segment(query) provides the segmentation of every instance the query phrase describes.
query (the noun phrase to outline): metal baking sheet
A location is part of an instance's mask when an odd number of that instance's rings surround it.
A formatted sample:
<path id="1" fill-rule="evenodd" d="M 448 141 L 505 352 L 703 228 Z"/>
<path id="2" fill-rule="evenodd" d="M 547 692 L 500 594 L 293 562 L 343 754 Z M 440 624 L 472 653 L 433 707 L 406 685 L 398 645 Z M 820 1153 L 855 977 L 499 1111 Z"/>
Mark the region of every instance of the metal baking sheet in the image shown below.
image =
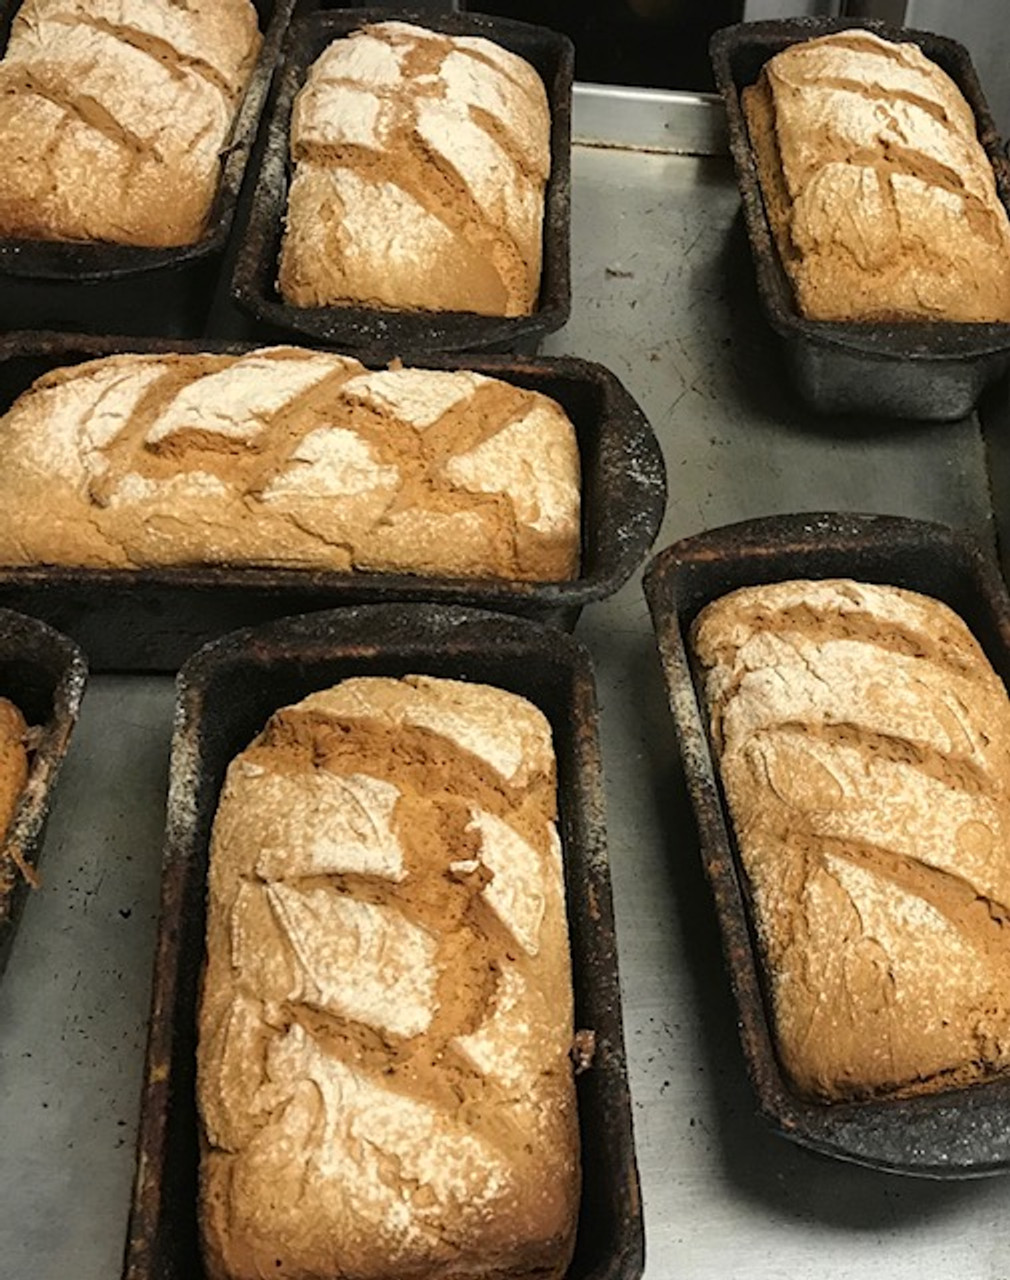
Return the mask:
<path id="1" fill-rule="evenodd" d="M 626 1035 L 645 1216 L 647 1280 L 949 1280 L 1007 1280 L 1009 1180 L 957 1185 L 900 1179 L 811 1155 L 774 1135 L 759 1117 L 745 1069 L 708 886 L 704 879 L 644 598 L 636 581 L 586 611 L 577 631 L 596 661 Z M 630 148 L 576 146 L 573 156 L 573 319 L 546 347 L 608 363 L 644 405 L 666 450 L 671 496 L 659 545 L 736 519 L 797 510 L 862 509 L 944 521 L 992 544 L 993 526 L 980 422 L 913 426 L 814 418 L 793 400 L 771 333 L 759 312 L 729 159 L 638 150 L 656 143 L 647 97 L 621 117 L 640 141 Z M 42 890 L 29 901 L 0 992 L 0 1151 L 0 1273 L 18 1280 L 115 1280 L 120 1272 L 128 1213 L 147 1018 L 173 695 L 166 678 L 100 677 L 91 682 L 50 822 Z M 1009 405 L 995 397 L 989 409 L 1005 428 Z M 694 116 L 710 114 L 710 99 L 684 106 Z M 574 129 L 580 134 L 581 93 L 576 91 Z"/>

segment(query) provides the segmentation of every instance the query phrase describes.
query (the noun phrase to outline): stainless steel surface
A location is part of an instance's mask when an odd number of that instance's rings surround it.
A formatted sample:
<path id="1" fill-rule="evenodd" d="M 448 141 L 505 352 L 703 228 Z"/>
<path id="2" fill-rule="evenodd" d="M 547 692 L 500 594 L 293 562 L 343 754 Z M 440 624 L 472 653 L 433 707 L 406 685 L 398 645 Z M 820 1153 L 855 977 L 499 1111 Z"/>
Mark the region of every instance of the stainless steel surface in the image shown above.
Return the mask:
<path id="1" fill-rule="evenodd" d="M 638 1145 L 646 1214 L 648 1280 L 807 1280 L 1008 1280 L 1006 1222 L 1010 1181 L 941 1185 L 905 1181 L 818 1159 L 770 1135 L 755 1116 L 669 723 L 643 599 L 636 581 L 607 604 L 588 609 L 579 630 L 596 655 L 602 708 L 610 838 Z M 729 520 L 776 511 L 855 508 L 937 518 L 992 538 L 983 450 L 977 423 L 931 428 L 811 420 L 791 402 L 771 339 L 758 316 L 729 161 L 578 147 L 574 159 L 574 319 L 547 347 L 604 361 L 626 380 L 651 417 L 666 451 L 672 499 L 660 543 Z M 7 1280 L 116 1280 L 125 1232 L 152 943 L 172 688 L 169 680 L 100 678 L 90 688 L 53 814 L 40 891 L 29 903 L 0 993 L 0 1278 Z"/>
<path id="2" fill-rule="evenodd" d="M 956 3 L 951 0 L 906 0 L 905 25 L 937 32 L 958 40 L 968 47 L 998 128 L 1005 139 L 1010 133 L 1010 10 L 1006 0 L 973 0 L 969 3 Z"/>
<path id="3" fill-rule="evenodd" d="M 574 143 L 587 146 L 663 152 L 685 155 L 713 155 L 725 151 L 727 145 L 725 112 L 720 98 L 716 95 L 591 84 L 576 84 L 573 93 L 572 137 Z"/>
<path id="4" fill-rule="evenodd" d="M 840 11 L 842 16 L 879 19 L 898 25 L 905 23 L 908 0 L 842 0 Z"/>

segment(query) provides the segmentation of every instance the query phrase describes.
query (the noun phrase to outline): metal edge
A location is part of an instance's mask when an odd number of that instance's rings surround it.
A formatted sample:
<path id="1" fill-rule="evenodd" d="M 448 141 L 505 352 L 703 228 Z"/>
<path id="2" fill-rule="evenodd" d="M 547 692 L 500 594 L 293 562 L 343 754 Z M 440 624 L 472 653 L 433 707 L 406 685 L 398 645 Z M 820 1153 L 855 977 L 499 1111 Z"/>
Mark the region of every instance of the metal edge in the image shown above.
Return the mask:
<path id="1" fill-rule="evenodd" d="M 576 82 L 573 88 L 572 143 L 579 146 L 653 152 L 686 156 L 724 156 L 729 150 L 726 112 L 720 95 Z"/>

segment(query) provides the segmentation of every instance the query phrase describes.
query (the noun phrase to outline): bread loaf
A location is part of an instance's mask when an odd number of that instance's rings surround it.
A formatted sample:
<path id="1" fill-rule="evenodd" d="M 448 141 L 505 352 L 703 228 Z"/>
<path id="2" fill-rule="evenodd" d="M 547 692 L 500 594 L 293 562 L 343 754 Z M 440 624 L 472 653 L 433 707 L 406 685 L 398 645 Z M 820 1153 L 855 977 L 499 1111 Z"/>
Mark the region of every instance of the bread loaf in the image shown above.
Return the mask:
<path id="1" fill-rule="evenodd" d="M 1010 321 L 1010 222 L 996 191 L 993 170 L 977 138 L 974 114 L 954 82 L 913 43 L 892 43 L 863 30 L 853 29 L 790 46 L 765 64 L 757 84 L 743 91 L 743 105 L 771 229 L 802 315 L 819 320 L 887 321 L 891 320 Z"/>
<path id="2" fill-rule="evenodd" d="M 203 232 L 219 182 L 220 161 L 260 45 L 256 11 L 248 0 L 37 0 L 24 0 L 14 21 L 0 70 L 0 237 L 102 241 L 143 246 L 175 246 L 197 241 Z"/>
<path id="3" fill-rule="evenodd" d="M 118 567 L 161 565 L 253 565 L 550 580 L 577 574 L 580 538 L 579 459 L 573 426 L 558 405 L 546 397 L 476 373 L 405 369 L 371 372 L 343 355 L 274 347 L 243 355 L 121 355 L 45 374 L 0 420 L 0 565 L 49 564 Z"/>
<path id="4" fill-rule="evenodd" d="M 827 1100 L 933 1091 L 978 1080 L 1010 1068 L 1010 705 L 1005 688 L 961 619 L 936 600 L 896 588 L 830 580 L 786 582 L 736 591 L 703 609 L 693 629 L 693 649 L 702 667 L 710 731 L 745 873 L 771 998 L 778 1054 L 798 1091 Z"/>
<path id="5" fill-rule="evenodd" d="M 215 819 L 209 863 L 206 967 L 199 1018 L 198 1099 L 202 1120 L 201 1225 L 210 1280 L 301 1280 L 493 1277 L 497 1280 L 547 1280 L 564 1275 L 571 1254 L 579 1190 L 577 1121 L 571 1061 L 572 998 L 560 844 L 555 829 L 555 767 L 549 725 L 529 702 L 496 688 L 420 676 L 351 679 L 276 713 L 260 736 L 230 765 Z"/>
<path id="6" fill-rule="evenodd" d="M 26 742 L 28 727 L 19 708 L 8 699 L 0 697 L 0 840 L 8 830 L 28 778 L 28 758 Z"/>
<path id="7" fill-rule="evenodd" d="M 483 38 L 443 35 L 398 21 L 371 25 L 331 44 L 313 65 L 293 109 L 290 144 L 293 170 L 278 281 L 283 298 L 298 306 L 362 305 L 367 307 L 464 311 L 509 316 L 531 313 L 539 293 L 544 191 L 550 168 L 550 118 L 545 89 L 535 70 L 520 57 Z"/>

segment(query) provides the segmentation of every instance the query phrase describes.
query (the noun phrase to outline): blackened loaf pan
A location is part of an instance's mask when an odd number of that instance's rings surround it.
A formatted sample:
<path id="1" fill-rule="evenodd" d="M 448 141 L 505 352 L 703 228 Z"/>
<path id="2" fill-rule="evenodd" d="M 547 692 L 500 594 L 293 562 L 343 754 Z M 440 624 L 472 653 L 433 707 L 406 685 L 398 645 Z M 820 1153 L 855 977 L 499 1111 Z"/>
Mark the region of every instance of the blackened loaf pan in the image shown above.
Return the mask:
<path id="1" fill-rule="evenodd" d="M 211 825 L 227 763 L 261 730 L 273 711 L 350 676 L 423 674 L 493 684 L 528 698 L 548 716 L 554 736 L 575 996 L 575 1026 L 596 1032 L 592 1067 L 577 1078 L 583 1176 L 578 1238 L 568 1280 L 633 1280 L 642 1274 L 644 1244 L 623 1037 L 593 673 L 587 650 L 571 637 L 527 622 L 458 608 L 435 606 L 370 606 L 293 618 L 228 636 L 202 650 L 179 673 L 160 917 L 133 1202 L 125 1261 L 125 1280 L 202 1280 L 196 1221 L 198 1142 L 195 1084 L 196 1012 L 204 946 L 206 873 Z"/>
<path id="2" fill-rule="evenodd" d="M 264 40 L 235 121 L 230 144 L 223 155 L 219 185 L 204 235 L 191 245 L 163 249 L 103 243 L 0 239 L 0 325 L 3 329 L 76 330 L 91 333 L 116 333 L 188 336 L 202 331 L 232 226 L 237 200 L 284 34 L 298 0 L 253 0 Z M 22 0 L 0 0 L 0 49 L 6 49 L 11 25 Z"/>
<path id="3" fill-rule="evenodd" d="M 428 368 L 470 368 L 545 393 L 562 404 L 575 425 L 582 462 L 582 552 L 580 576 L 570 581 L 550 583 L 290 569 L 198 567 L 100 570 L 52 566 L 0 567 L 0 606 L 20 608 L 59 627 L 82 645 L 94 670 L 174 670 L 203 643 L 234 628 L 294 613 L 346 604 L 428 600 L 492 609 L 573 627 L 583 606 L 614 593 L 643 561 L 658 531 L 666 506 L 666 480 L 661 450 L 645 417 L 616 377 L 600 365 L 569 358 L 482 356 L 450 356 L 422 361 Z M 209 351 L 238 353 L 252 349 L 248 344 L 28 334 L 0 338 L 0 415 L 39 376 L 51 369 L 122 351 Z"/>
<path id="4" fill-rule="evenodd" d="M 82 652 L 71 640 L 38 620 L 0 608 L 0 694 L 20 709 L 30 729 L 28 779 L 6 833 L 0 833 L 0 973 L 5 966 L 20 918 L 36 874 L 53 789 L 75 725 L 87 677 L 87 662 Z"/>
<path id="5" fill-rule="evenodd" d="M 251 167 L 255 177 L 235 223 L 238 246 L 231 287 L 233 301 L 255 319 L 255 337 L 304 336 L 359 354 L 412 357 L 431 352 L 464 350 L 535 351 L 542 337 L 564 325 L 570 313 L 570 157 L 571 103 L 574 51 L 567 37 L 537 26 L 485 15 L 376 7 L 315 13 L 291 24 Z M 275 286 L 290 177 L 289 130 L 293 102 L 313 62 L 331 42 L 373 21 L 406 21 L 450 34 L 482 36 L 525 58 L 543 77 L 551 113 L 551 173 L 545 192 L 543 260 L 539 301 L 531 315 L 516 317 L 484 316 L 466 312 L 398 311 L 353 306 L 299 307 L 286 303 Z"/>
<path id="6" fill-rule="evenodd" d="M 778 52 L 795 43 L 860 26 L 888 40 L 914 42 L 955 81 L 975 114 L 979 139 L 994 170 L 999 198 L 1010 211 L 1010 170 L 997 131 L 967 50 L 960 43 L 928 32 L 906 29 L 867 19 L 798 18 L 738 24 L 715 33 L 710 48 L 716 84 L 726 106 L 729 137 L 763 310 L 779 337 L 790 376 L 802 400 L 822 413 L 868 413 L 878 417 L 948 421 L 968 416 L 985 388 L 1010 368 L 1010 324 L 945 322 L 855 323 L 806 319 L 799 313 L 767 219 L 740 98 L 743 88 L 756 82 L 763 65 Z"/>
<path id="7" fill-rule="evenodd" d="M 646 573 L 645 585 L 696 820 L 702 860 L 713 892 L 727 968 L 737 1003 L 743 1050 L 761 1111 L 775 1130 L 789 1139 L 823 1153 L 887 1171 L 936 1178 L 976 1177 L 1010 1169 L 1010 1076 L 927 1096 L 830 1104 L 807 1101 L 793 1092 L 778 1063 L 733 832 L 710 749 L 701 693 L 686 647 L 691 623 L 705 604 L 739 587 L 798 578 L 841 577 L 908 588 L 944 601 L 966 621 L 1004 682 L 1010 682 L 1010 600 L 994 563 L 969 536 L 940 525 L 887 516 L 831 514 L 770 517 L 729 526 L 680 541 L 655 556 Z"/>

